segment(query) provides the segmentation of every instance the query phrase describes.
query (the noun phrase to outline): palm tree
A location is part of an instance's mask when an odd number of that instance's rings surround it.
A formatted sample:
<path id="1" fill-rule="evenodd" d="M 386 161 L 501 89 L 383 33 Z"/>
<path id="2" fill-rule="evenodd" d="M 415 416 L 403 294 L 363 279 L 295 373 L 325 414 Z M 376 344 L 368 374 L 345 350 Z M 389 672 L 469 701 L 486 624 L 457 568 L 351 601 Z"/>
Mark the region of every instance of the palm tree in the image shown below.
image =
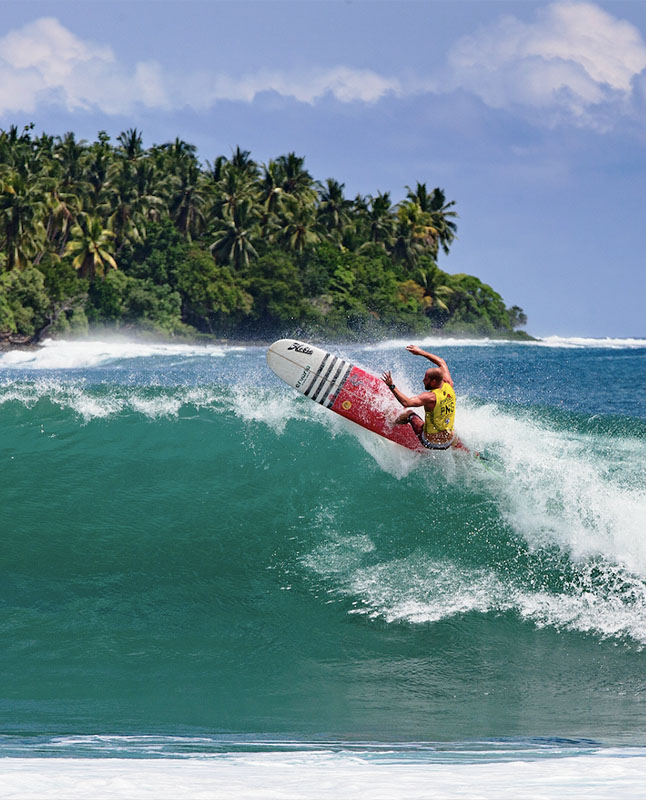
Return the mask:
<path id="1" fill-rule="evenodd" d="M 274 240 L 293 251 L 302 252 L 310 245 L 320 242 L 320 226 L 316 218 L 316 210 L 314 205 L 300 202 L 294 197 L 286 197 L 284 211 L 274 236 Z"/>
<path id="2" fill-rule="evenodd" d="M 135 128 L 131 128 L 124 132 L 120 133 L 116 140 L 119 142 L 118 152 L 125 158 L 130 161 L 134 161 L 143 156 L 144 152 L 142 142 L 142 134 Z"/>
<path id="3" fill-rule="evenodd" d="M 238 269 L 248 266 L 251 259 L 258 256 L 254 244 L 259 235 L 259 216 L 256 207 L 250 198 L 245 198 L 232 207 L 225 207 L 222 218 L 217 223 L 216 238 L 210 248 L 215 258 L 230 263 Z"/>
<path id="4" fill-rule="evenodd" d="M 260 197 L 266 211 L 271 214 L 276 214 L 280 209 L 280 204 L 283 193 L 282 183 L 283 179 L 283 174 L 280 166 L 275 160 L 270 160 L 267 165 L 263 165 L 263 174 L 260 185 L 261 189 Z"/>
<path id="5" fill-rule="evenodd" d="M 258 165 L 251 157 L 250 151 L 244 150 L 237 146 L 228 163 L 231 169 L 239 173 L 244 174 L 251 179 L 256 179 L 259 174 L 259 169 Z"/>
<path id="6" fill-rule="evenodd" d="M 7 269 L 24 268 L 43 247 L 45 240 L 45 229 L 43 223 L 45 212 L 45 194 L 42 182 L 35 179 L 29 180 L 15 171 L 5 171 L 0 178 L 0 249 L 7 253 Z"/>
<path id="7" fill-rule="evenodd" d="M 33 158 L 33 145 L 29 131 L 34 127 L 32 122 L 24 128 L 20 135 L 17 126 L 11 126 L 8 131 L 0 130 L 0 171 L 7 170 L 20 173 L 24 176 L 30 172 Z"/>
<path id="8" fill-rule="evenodd" d="M 417 183 L 414 191 L 410 186 L 406 185 L 407 193 L 407 199 L 417 204 L 423 212 L 430 212 L 432 210 L 431 205 L 431 200 L 432 196 L 429 194 L 425 183 Z"/>
<path id="9" fill-rule="evenodd" d="M 109 144 L 109 137 L 103 131 L 98 134 L 99 141 L 92 144 L 86 151 L 83 158 L 83 176 L 89 187 L 89 194 L 92 205 L 96 206 L 104 201 L 104 192 L 108 177 L 109 169 L 114 157 L 113 149 Z"/>
<path id="10" fill-rule="evenodd" d="M 397 211 L 396 224 L 391 251 L 393 258 L 396 262 L 403 262 L 410 268 L 414 268 L 420 255 L 424 252 L 425 239 L 427 232 L 424 222 L 428 221 L 415 203 L 405 203 L 400 204 Z"/>
<path id="11" fill-rule="evenodd" d="M 425 297 L 427 309 L 436 309 L 447 312 L 449 311 L 449 307 L 448 302 L 455 293 L 455 289 L 450 284 L 450 276 L 440 270 L 435 263 L 428 259 L 424 259 L 427 263 L 419 267 L 415 276 L 416 281 L 425 288 Z"/>
<path id="12" fill-rule="evenodd" d="M 345 185 L 333 179 L 328 177 L 325 187 L 320 190 L 320 201 L 318 207 L 318 221 L 327 231 L 330 239 L 340 244 L 343 238 L 344 232 L 351 223 L 351 216 L 350 212 L 353 206 L 353 201 L 345 199 L 343 191 Z"/>
<path id="13" fill-rule="evenodd" d="M 435 188 L 431 196 L 431 205 L 430 212 L 433 222 L 434 227 L 438 232 L 438 242 L 447 256 L 449 252 L 449 247 L 453 242 L 456 236 L 457 226 L 453 219 L 457 217 L 457 212 L 448 210 L 455 206 L 455 201 L 451 201 L 447 203 L 443 190 Z"/>
<path id="14" fill-rule="evenodd" d="M 145 234 L 145 221 L 149 208 L 155 201 L 153 196 L 141 195 L 138 190 L 136 177 L 139 164 L 121 157 L 110 165 L 108 174 L 107 195 L 106 202 L 97 209 L 107 217 L 107 228 L 115 234 L 115 247 L 117 254 L 127 242 L 137 243 L 142 241 Z"/>
<path id="15" fill-rule="evenodd" d="M 304 169 L 304 158 L 296 156 L 294 152 L 276 158 L 276 163 L 281 179 L 281 186 L 283 193 L 289 195 L 298 199 L 302 202 L 314 202 L 316 198 L 316 191 L 314 185 L 314 180 L 308 171 Z"/>
<path id="16" fill-rule="evenodd" d="M 436 187 L 430 194 L 427 190 L 426 184 L 418 182 L 414 191 L 407 185 L 407 199 L 419 207 L 421 212 L 429 215 L 430 219 L 426 226 L 429 233 L 429 247 L 435 259 L 438 254 L 439 246 L 448 255 L 450 246 L 455 238 L 457 227 L 452 218 L 457 217 L 456 211 L 449 211 L 455 204 L 455 200 L 447 203 L 444 191 Z"/>
<path id="17" fill-rule="evenodd" d="M 210 215 L 214 220 L 223 219 L 225 210 L 232 213 L 237 205 L 244 199 L 258 199 L 259 193 L 258 179 L 259 175 L 259 167 L 251 157 L 249 151 L 243 150 L 238 146 L 229 160 L 224 156 L 218 156 L 213 164 L 207 163 L 207 169 L 204 175 L 204 187 L 210 190 L 213 200 Z"/>
<path id="18" fill-rule="evenodd" d="M 228 163 L 228 159 L 223 155 L 218 155 L 212 164 L 208 160 L 206 163 L 206 168 L 205 175 L 214 183 L 218 183 L 222 177 L 224 166 Z"/>
<path id="19" fill-rule="evenodd" d="M 197 164 L 185 163 L 183 170 L 175 178 L 169 204 L 169 212 L 178 230 L 190 241 L 204 230 L 206 223 L 205 207 L 207 198 L 207 189 L 206 182 Z"/>
<path id="20" fill-rule="evenodd" d="M 395 221 L 389 192 L 382 193 L 378 192 L 376 197 L 369 197 L 369 206 L 367 210 L 368 230 L 368 244 L 375 243 L 387 248 L 392 246 L 395 227 Z"/>
<path id="21" fill-rule="evenodd" d="M 64 191 L 57 182 L 52 182 L 47 193 L 46 205 L 47 209 L 46 228 L 46 241 L 50 249 L 56 251 L 60 256 L 64 252 L 71 228 L 82 206 L 82 200 L 72 191 Z M 44 250 L 34 259 L 34 263 L 39 263 L 44 254 Z"/>
<path id="22" fill-rule="evenodd" d="M 83 159 L 87 148 L 85 140 L 76 141 L 74 133 L 68 132 L 62 138 L 58 137 L 53 153 L 54 163 L 58 165 L 57 174 L 58 181 L 65 190 L 70 189 L 78 191 L 79 185 L 85 182 Z"/>
<path id="23" fill-rule="evenodd" d="M 92 280 L 98 275 L 104 278 L 106 265 L 117 270 L 117 264 L 114 258 L 114 246 L 115 234 L 111 231 L 104 228 L 99 218 L 85 213 L 81 213 L 71 232 L 72 239 L 68 242 L 65 254 L 73 257 L 72 264 L 79 272 L 82 277 L 88 277 Z"/>
<path id="24" fill-rule="evenodd" d="M 52 171 L 52 166 L 55 157 L 56 137 L 43 133 L 41 136 L 34 139 L 31 149 L 31 154 L 29 167 L 29 171 L 33 174 L 50 174 Z"/>
<path id="25" fill-rule="evenodd" d="M 228 213 L 230 219 L 240 204 L 248 202 L 252 205 L 256 206 L 260 198 L 258 186 L 247 170 L 234 169 L 228 161 L 223 167 L 220 180 L 214 187 L 214 199 L 212 214 L 215 220 L 224 219 Z"/>
<path id="26" fill-rule="evenodd" d="M 159 149 L 167 154 L 171 163 L 176 165 L 184 163 L 186 161 L 193 161 L 197 162 L 196 154 L 197 150 L 196 146 L 186 142 L 178 137 L 173 141 L 175 142 L 162 144 Z"/>

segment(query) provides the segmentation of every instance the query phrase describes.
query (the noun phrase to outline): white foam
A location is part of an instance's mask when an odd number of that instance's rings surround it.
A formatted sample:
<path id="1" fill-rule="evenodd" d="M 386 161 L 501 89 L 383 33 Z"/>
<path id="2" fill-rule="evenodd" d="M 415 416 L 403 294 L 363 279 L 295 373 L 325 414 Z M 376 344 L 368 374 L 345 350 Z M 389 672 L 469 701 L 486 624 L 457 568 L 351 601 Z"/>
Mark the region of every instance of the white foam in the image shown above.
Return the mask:
<path id="1" fill-rule="evenodd" d="M 496 476 L 478 469 L 476 473 L 487 483 L 505 517 L 530 545 L 538 547 L 557 544 L 577 560 L 600 556 L 646 578 L 646 453 L 646 441 L 615 439 L 609 449 L 607 440 L 599 441 L 595 435 L 559 430 L 522 412 L 515 416 L 492 405 L 477 407 L 464 402 L 460 415 L 460 432 L 476 449 L 491 449 L 502 461 L 505 469 Z"/>
<path id="2" fill-rule="evenodd" d="M 305 560 L 305 564 L 337 580 L 338 593 L 354 598 L 352 613 L 383 619 L 388 622 L 430 623 L 468 613 L 496 613 L 513 612 L 540 627 L 548 626 L 611 637 L 628 637 L 641 645 L 646 643 L 646 590 L 643 583 L 632 581 L 630 598 L 600 588 L 559 593 L 532 590 L 514 585 L 508 578 L 503 580 L 492 570 L 461 567 L 446 561 L 435 561 L 419 551 L 409 557 L 362 568 L 357 564 L 362 560 L 352 536 L 346 542 L 336 542 L 336 553 L 332 549 L 333 545 L 323 546 Z"/>
<path id="3" fill-rule="evenodd" d="M 516 800 L 521 797 L 543 800 L 595 800 L 612 796 L 632 800 L 643 799 L 646 761 L 643 748 L 603 750 L 596 754 L 538 760 L 482 763 L 429 763 L 400 760 L 395 756 L 387 762 L 370 761 L 357 755 L 323 752 L 222 754 L 207 760 L 133 759 L 5 758 L 0 761 L 0 792 L 3 800 L 145 800 L 213 800 L 300 800 L 305 797 L 321 800 L 426 800 L 433 796 L 446 800 Z"/>
<path id="4" fill-rule="evenodd" d="M 214 358 L 224 357 L 228 352 L 245 350 L 245 347 L 135 342 L 117 340 L 99 341 L 83 341 L 51 340 L 43 341 L 41 348 L 26 350 L 12 350 L 0 355 L 0 368 L 48 369 L 52 370 L 65 369 L 91 368 L 117 360 L 166 356 L 186 358 L 198 356 Z"/>
<path id="5" fill-rule="evenodd" d="M 637 349 L 646 348 L 646 338 L 625 338 L 607 337 L 603 338 L 583 337 L 571 337 L 549 336 L 540 339 L 534 343 L 528 342 L 528 344 L 558 348 L 592 348 L 596 349 L 600 348 L 613 349 Z"/>
<path id="6" fill-rule="evenodd" d="M 230 395 L 216 388 L 172 387 L 147 387 L 125 387 L 121 386 L 97 387 L 88 387 L 84 380 L 72 382 L 48 378 L 31 382 L 10 382 L 0 386 L 0 405 L 10 402 L 17 402 L 29 408 L 43 398 L 62 409 L 69 409 L 80 416 L 85 423 L 95 419 L 105 419 L 126 411 L 139 413 L 151 419 L 177 417 L 182 407 L 190 405 L 200 408 L 212 408 L 218 411 Z"/>
<path id="7" fill-rule="evenodd" d="M 353 612 L 397 622 L 428 623 L 460 614 L 515 612 L 532 623 L 615 637 L 629 637 L 641 647 L 646 642 L 646 443 L 633 439 L 598 442 L 593 435 L 559 431 L 521 412 L 516 416 L 493 405 L 479 406 L 464 402 L 460 411 L 460 433 L 477 449 L 488 449 L 495 459 L 487 464 L 462 454 L 443 454 L 435 460 L 421 459 L 420 480 L 437 481 L 438 469 L 445 481 L 487 494 L 509 528 L 494 532 L 494 536 L 517 536 L 528 556 L 540 551 L 560 553 L 570 563 L 572 574 L 557 591 L 545 591 L 520 575 L 498 574 L 493 556 L 490 567 L 480 569 L 432 559 L 423 548 L 405 557 L 375 564 L 373 557 L 366 559 L 360 532 L 338 533 L 333 520 L 320 526 L 327 540 L 303 560 L 305 565 L 328 580 L 332 592 L 353 600 Z M 553 558 L 547 558 L 544 569 L 560 568 Z M 491 532 L 473 529 L 473 537 Z"/>
<path id="8" fill-rule="evenodd" d="M 409 339 L 394 339 L 360 346 L 356 349 L 367 352 L 396 349 L 402 349 L 413 342 L 422 347 L 440 349 L 444 347 L 480 347 L 496 345 L 506 345 L 515 343 L 507 340 L 497 340 L 486 338 L 473 338 L 436 336 L 420 338 L 414 337 L 409 337 Z"/>
<path id="9" fill-rule="evenodd" d="M 544 337 L 537 337 L 534 341 L 479 338 L 471 338 L 435 336 L 422 338 L 410 337 L 406 339 L 395 339 L 356 347 L 357 350 L 368 352 L 386 350 L 396 350 L 404 348 L 413 341 L 419 346 L 439 350 L 443 348 L 470 347 L 507 347 L 511 346 L 542 347 L 573 349 L 593 348 L 626 349 L 637 349 L 646 348 L 646 338 L 630 338 L 608 337 L 603 338 L 585 337 L 566 337 L 553 335 Z"/>
<path id="10" fill-rule="evenodd" d="M 325 411 L 321 407 L 301 398 L 295 390 L 285 389 L 277 391 L 256 386 L 251 387 L 247 384 L 238 384 L 232 387 L 232 401 L 229 408 L 246 421 L 262 422 L 272 429 L 276 434 L 281 435 L 289 421 L 295 419 L 318 419 L 318 412 Z"/>

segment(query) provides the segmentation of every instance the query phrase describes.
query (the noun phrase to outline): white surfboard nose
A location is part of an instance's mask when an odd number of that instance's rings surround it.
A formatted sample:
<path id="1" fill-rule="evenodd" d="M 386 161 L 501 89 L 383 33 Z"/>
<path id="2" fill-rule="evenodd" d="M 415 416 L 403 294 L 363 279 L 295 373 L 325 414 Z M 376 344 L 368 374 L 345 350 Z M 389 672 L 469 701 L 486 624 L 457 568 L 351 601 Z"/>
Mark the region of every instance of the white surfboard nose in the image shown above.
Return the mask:
<path id="1" fill-rule="evenodd" d="M 274 373 L 287 383 L 311 399 L 324 405 L 331 405 L 352 368 L 351 364 L 345 360 L 310 344 L 291 339 L 284 339 L 273 343 L 267 351 L 267 363 Z"/>

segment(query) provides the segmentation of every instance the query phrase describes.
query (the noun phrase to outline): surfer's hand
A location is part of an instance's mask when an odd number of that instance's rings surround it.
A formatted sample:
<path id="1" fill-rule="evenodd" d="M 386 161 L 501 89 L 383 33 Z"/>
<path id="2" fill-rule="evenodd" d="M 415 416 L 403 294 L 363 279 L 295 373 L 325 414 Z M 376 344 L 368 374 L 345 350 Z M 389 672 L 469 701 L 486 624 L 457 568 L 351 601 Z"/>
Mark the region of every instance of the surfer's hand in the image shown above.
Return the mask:
<path id="1" fill-rule="evenodd" d="M 390 371 L 387 371 L 382 374 L 382 379 L 386 384 L 389 388 L 393 385 L 393 382 Z"/>
<path id="2" fill-rule="evenodd" d="M 409 345 L 405 348 L 414 355 L 420 356 L 425 354 L 423 350 L 419 347 L 415 345 Z"/>

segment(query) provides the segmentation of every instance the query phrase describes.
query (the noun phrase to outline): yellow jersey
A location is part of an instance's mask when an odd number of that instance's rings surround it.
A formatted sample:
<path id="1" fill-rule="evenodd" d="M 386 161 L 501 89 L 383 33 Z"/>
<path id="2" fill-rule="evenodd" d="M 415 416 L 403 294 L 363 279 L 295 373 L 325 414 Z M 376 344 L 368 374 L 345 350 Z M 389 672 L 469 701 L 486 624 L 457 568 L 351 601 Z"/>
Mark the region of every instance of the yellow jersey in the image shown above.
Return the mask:
<path id="1" fill-rule="evenodd" d="M 438 389 L 434 390 L 436 401 L 435 407 L 432 411 L 426 410 L 425 414 L 424 433 L 428 435 L 446 431 L 452 431 L 454 426 L 455 411 L 456 405 L 456 397 L 453 387 L 447 382 L 443 382 L 442 386 Z"/>

